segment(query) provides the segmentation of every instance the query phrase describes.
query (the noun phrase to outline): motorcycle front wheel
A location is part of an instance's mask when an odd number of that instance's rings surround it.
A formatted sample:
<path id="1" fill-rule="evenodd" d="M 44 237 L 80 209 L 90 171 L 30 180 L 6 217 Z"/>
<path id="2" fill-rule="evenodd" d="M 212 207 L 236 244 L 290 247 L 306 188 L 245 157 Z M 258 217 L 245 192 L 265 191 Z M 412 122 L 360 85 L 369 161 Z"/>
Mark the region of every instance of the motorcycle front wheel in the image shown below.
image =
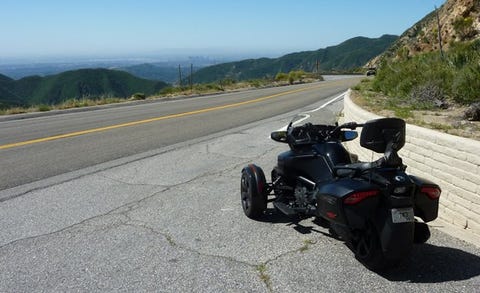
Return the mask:
<path id="1" fill-rule="evenodd" d="M 263 170 L 259 167 L 255 165 L 251 164 L 242 169 L 241 184 L 240 183 L 241 191 L 241 199 L 242 207 L 246 216 L 252 219 L 256 219 L 260 218 L 263 214 L 267 207 L 266 181 L 265 176 Z"/>

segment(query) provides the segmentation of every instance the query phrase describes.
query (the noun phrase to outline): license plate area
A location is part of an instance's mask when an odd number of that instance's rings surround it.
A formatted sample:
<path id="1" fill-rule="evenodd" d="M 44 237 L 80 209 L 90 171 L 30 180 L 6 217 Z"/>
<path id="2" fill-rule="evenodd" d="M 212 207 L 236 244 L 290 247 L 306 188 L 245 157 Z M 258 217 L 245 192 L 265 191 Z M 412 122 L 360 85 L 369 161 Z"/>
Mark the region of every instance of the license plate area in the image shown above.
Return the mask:
<path id="1" fill-rule="evenodd" d="M 413 222 L 414 220 L 414 212 L 413 208 L 399 208 L 397 209 L 391 209 L 392 221 L 394 223 L 402 223 Z"/>

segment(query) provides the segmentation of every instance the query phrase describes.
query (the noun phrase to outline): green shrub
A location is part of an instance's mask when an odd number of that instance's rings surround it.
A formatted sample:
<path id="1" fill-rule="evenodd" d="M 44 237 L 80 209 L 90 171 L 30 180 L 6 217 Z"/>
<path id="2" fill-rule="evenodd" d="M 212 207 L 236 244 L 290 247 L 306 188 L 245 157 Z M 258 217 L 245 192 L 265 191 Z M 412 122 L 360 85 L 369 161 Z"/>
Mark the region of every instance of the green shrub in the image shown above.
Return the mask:
<path id="1" fill-rule="evenodd" d="M 457 102 L 463 104 L 470 104 L 480 101 L 480 64 L 471 64 L 473 65 L 466 66 L 461 70 L 456 75 L 453 82 L 452 88 L 453 99 Z"/>
<path id="2" fill-rule="evenodd" d="M 357 90 L 357 91 L 361 90 L 361 86 L 358 84 L 353 87 L 352 88 L 353 90 Z"/>
<path id="3" fill-rule="evenodd" d="M 146 95 L 143 93 L 137 93 L 133 94 L 131 98 L 134 100 L 144 100 L 146 99 Z"/>
<path id="4" fill-rule="evenodd" d="M 255 79 L 256 80 L 252 80 L 248 81 L 248 84 L 253 87 L 258 88 L 262 87 L 264 85 L 264 81 L 263 80 Z"/>
<path id="5" fill-rule="evenodd" d="M 396 98 L 401 102 L 415 109 L 429 109 L 436 106 L 438 100 L 442 101 L 448 97 L 453 98 L 457 103 L 468 104 L 479 100 L 480 84 L 480 40 L 472 43 L 453 44 L 450 50 L 446 53 L 443 59 L 438 52 L 427 53 L 403 59 L 384 61 L 379 67 L 372 85 L 373 90 Z"/>
<path id="6" fill-rule="evenodd" d="M 50 106 L 42 104 L 43 105 L 39 105 L 38 107 L 38 111 L 43 112 L 50 111 L 52 108 Z"/>
<path id="7" fill-rule="evenodd" d="M 163 88 L 160 92 L 160 95 L 169 95 L 174 94 L 178 92 L 178 89 L 174 87 L 171 86 Z"/>
<path id="8" fill-rule="evenodd" d="M 275 81 L 287 81 L 289 79 L 289 75 L 287 73 L 279 72 L 275 77 Z"/>
<path id="9" fill-rule="evenodd" d="M 471 37 L 475 35 L 475 29 L 473 25 L 473 18 L 471 17 L 464 17 L 466 18 L 460 16 L 460 17 L 456 18 L 452 23 L 454 29 L 461 39 L 464 40 Z"/>
<path id="10" fill-rule="evenodd" d="M 305 76 L 307 75 L 304 71 L 300 70 L 295 70 L 297 71 L 290 71 L 289 74 L 289 80 L 292 79 L 295 81 L 295 80 L 302 81 Z"/>
<path id="11" fill-rule="evenodd" d="M 194 87 L 194 91 L 199 93 L 204 92 L 221 91 L 222 89 L 220 85 L 215 83 L 209 83 L 205 84 L 196 84 Z"/>
<path id="12" fill-rule="evenodd" d="M 230 86 L 236 83 L 237 82 L 233 79 L 231 78 L 227 78 L 220 81 L 221 86 L 222 85 L 225 86 Z"/>

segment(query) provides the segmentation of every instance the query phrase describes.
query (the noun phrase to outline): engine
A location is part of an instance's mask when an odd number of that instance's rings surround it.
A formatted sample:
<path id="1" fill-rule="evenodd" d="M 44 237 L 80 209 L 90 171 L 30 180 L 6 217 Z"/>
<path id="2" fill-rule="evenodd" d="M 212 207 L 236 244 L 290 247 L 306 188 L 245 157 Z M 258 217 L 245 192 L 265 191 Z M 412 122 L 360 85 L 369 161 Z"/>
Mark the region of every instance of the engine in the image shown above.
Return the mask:
<path id="1" fill-rule="evenodd" d="M 297 185 L 294 190 L 295 204 L 297 208 L 304 209 L 307 214 L 316 210 L 316 201 L 317 189 L 313 189 L 313 191 L 308 188 L 302 184 L 297 184 Z"/>

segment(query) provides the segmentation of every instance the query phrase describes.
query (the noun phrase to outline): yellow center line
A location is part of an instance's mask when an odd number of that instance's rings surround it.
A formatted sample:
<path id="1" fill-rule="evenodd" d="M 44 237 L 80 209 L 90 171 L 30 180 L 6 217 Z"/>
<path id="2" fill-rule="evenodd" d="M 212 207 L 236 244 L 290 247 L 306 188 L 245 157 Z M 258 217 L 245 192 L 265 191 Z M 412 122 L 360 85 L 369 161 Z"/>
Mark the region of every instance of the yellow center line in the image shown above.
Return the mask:
<path id="1" fill-rule="evenodd" d="M 263 101 L 277 97 L 291 94 L 314 89 L 321 87 L 322 86 L 317 86 L 303 89 L 292 90 L 259 98 L 242 102 L 207 108 L 186 112 L 157 117 L 148 119 L 119 124 L 103 127 L 84 130 L 80 131 L 57 135 L 41 138 L 8 144 L 0 145 L 0 150 L 44 142 L 88 134 L 105 131 L 126 127 L 149 123 L 169 119 L 182 117 L 210 112 L 224 109 L 237 107 L 249 104 L 257 103 Z"/>

